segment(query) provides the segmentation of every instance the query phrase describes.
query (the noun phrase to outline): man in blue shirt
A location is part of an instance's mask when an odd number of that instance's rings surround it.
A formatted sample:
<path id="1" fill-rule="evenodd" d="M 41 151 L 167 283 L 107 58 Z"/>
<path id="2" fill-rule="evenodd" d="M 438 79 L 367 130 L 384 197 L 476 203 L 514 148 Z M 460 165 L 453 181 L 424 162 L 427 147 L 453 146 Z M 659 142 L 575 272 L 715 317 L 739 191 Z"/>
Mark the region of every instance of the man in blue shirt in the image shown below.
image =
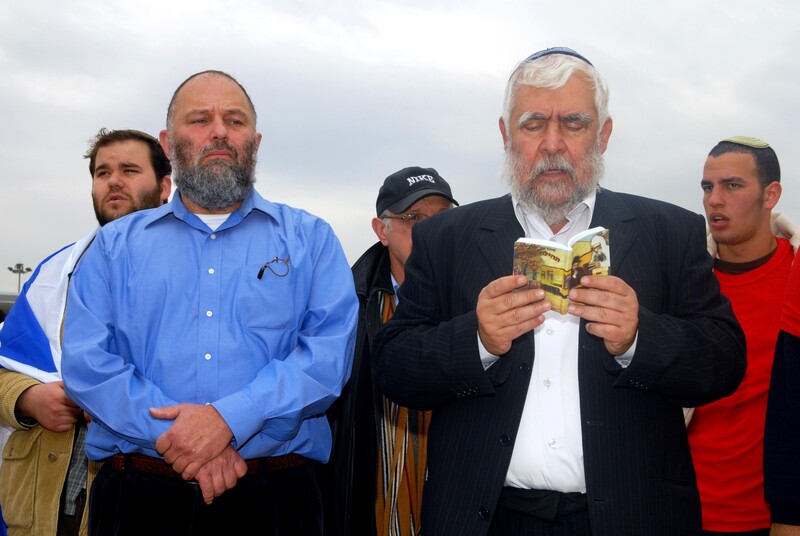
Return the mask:
<path id="1" fill-rule="evenodd" d="M 85 442 L 88 459 L 102 462 L 90 498 L 90 534 L 236 534 L 258 530 L 278 534 L 321 534 L 321 507 L 313 463 L 330 457 L 331 434 L 324 412 L 340 392 L 350 373 L 358 308 L 351 273 L 338 240 L 327 223 L 307 212 L 265 200 L 253 189 L 256 154 L 262 135 L 256 132 L 256 111 L 244 88 L 229 74 L 207 70 L 187 78 L 172 96 L 161 141 L 172 162 L 176 193 L 170 204 L 106 225 L 84 256 L 71 286 L 65 325 L 63 371 L 67 393 L 93 417 Z"/>

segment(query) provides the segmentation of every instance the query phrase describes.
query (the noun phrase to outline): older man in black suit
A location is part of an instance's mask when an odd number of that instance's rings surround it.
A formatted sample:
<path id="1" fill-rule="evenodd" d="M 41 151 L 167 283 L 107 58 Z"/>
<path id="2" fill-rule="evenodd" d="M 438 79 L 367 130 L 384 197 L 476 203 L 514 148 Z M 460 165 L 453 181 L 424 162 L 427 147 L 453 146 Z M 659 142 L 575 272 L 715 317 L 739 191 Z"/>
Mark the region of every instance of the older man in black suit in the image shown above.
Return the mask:
<path id="1" fill-rule="evenodd" d="M 681 407 L 704 404 L 734 392 L 746 369 L 743 334 L 712 273 L 702 217 L 666 203 L 599 189 L 603 157 L 612 129 L 606 84 L 587 58 L 568 48 L 553 48 L 536 53 L 518 65 L 509 79 L 500 127 L 507 156 L 506 173 L 512 195 L 452 209 L 415 226 L 397 313 L 376 339 L 374 364 L 377 384 L 395 403 L 434 411 L 429 436 L 428 476 L 423 494 L 422 534 L 440 536 L 543 534 L 609 536 L 674 536 L 700 533 L 700 505 Z M 595 225 L 610 229 L 610 275 L 582 277 L 582 288 L 571 289 L 568 315 L 553 312 L 541 289 L 522 290 L 526 277 L 511 275 L 513 242 L 522 235 L 566 243 L 570 237 Z"/>

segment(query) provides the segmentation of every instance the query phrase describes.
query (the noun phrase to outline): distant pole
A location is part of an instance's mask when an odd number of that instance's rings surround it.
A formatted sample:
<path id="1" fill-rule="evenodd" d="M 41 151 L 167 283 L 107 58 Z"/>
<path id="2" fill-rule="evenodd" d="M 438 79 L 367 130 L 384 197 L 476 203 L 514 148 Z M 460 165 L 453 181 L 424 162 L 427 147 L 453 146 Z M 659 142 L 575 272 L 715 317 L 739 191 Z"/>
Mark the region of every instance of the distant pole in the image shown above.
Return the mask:
<path id="1" fill-rule="evenodd" d="M 18 275 L 18 294 L 21 290 L 21 275 L 24 273 L 30 272 L 33 270 L 29 267 L 25 267 L 23 263 L 18 263 L 13 267 L 8 267 L 8 270 Z"/>

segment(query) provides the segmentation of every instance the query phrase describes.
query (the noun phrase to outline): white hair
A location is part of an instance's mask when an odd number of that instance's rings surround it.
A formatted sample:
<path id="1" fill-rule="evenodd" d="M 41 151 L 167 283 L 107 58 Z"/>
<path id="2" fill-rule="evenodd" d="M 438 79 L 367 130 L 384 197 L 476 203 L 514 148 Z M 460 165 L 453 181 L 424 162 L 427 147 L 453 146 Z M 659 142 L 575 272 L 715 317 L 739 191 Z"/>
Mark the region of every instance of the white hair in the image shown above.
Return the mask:
<path id="1" fill-rule="evenodd" d="M 518 64 L 510 77 L 506 88 L 503 109 L 503 117 L 507 135 L 510 135 L 510 127 L 511 111 L 513 107 L 517 89 L 521 86 L 527 86 L 544 89 L 558 89 L 564 86 L 573 74 L 577 71 L 584 74 L 594 89 L 594 102 L 598 116 L 598 133 L 609 117 L 608 108 L 608 89 L 606 83 L 594 67 L 581 59 L 565 54 L 550 54 L 531 61 L 524 61 Z"/>

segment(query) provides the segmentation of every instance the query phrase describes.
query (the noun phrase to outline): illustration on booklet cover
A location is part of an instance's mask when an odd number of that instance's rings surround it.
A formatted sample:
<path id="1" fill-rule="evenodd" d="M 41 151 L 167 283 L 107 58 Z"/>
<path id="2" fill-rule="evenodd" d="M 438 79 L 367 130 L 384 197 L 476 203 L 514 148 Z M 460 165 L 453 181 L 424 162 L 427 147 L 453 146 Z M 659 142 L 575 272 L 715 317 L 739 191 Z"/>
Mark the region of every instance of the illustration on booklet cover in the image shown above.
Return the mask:
<path id="1" fill-rule="evenodd" d="M 580 286 L 580 279 L 585 275 L 608 275 L 610 266 L 610 249 L 609 230 L 601 227 L 594 227 L 569 239 L 568 246 L 551 241 L 528 238 L 521 238 L 516 241 L 514 247 L 514 260 L 513 273 L 525 275 L 529 281 L 527 288 L 544 288 L 547 298 L 553 305 L 553 310 L 565 315 L 569 301 L 567 297 L 571 289 Z"/>

